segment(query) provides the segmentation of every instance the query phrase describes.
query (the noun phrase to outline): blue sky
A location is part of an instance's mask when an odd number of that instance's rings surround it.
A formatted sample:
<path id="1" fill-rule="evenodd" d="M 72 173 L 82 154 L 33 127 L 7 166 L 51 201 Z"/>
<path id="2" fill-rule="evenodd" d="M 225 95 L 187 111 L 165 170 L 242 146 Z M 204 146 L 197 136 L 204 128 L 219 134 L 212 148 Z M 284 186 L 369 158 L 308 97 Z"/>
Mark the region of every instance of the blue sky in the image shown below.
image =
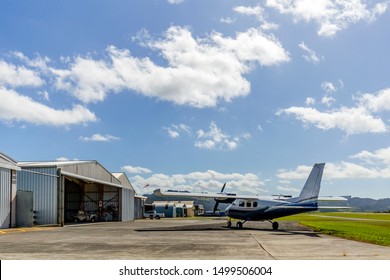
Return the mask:
<path id="1" fill-rule="evenodd" d="M 389 140 L 390 100 L 389 64 L 390 26 L 389 1 L 348 0 L 344 1 L 323 0 L 319 1 L 296 0 L 232 1 L 224 0 L 68 1 L 3 1 L 0 5 L 0 149 L 19 161 L 66 159 L 97 160 L 111 172 L 125 171 L 139 194 L 151 192 L 156 187 L 197 191 L 219 191 L 224 182 L 228 182 L 228 191 L 257 194 L 298 194 L 314 162 L 326 162 L 321 194 L 381 198 L 390 197 L 390 144 Z"/>

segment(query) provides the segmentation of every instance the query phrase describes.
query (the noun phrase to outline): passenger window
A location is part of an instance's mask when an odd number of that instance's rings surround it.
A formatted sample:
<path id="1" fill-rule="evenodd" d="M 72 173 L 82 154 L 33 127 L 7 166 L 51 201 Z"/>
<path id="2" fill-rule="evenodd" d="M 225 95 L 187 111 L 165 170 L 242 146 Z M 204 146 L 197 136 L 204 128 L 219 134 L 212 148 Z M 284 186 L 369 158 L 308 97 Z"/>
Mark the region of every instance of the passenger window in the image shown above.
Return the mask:
<path id="1" fill-rule="evenodd" d="M 240 201 L 239 203 L 239 207 L 244 207 L 245 205 L 244 201 Z"/>
<path id="2" fill-rule="evenodd" d="M 247 202 L 246 205 L 246 207 L 251 207 L 251 202 Z"/>
<path id="3" fill-rule="evenodd" d="M 253 207 L 257 207 L 258 206 L 258 202 L 256 201 L 257 202 L 253 202 Z"/>

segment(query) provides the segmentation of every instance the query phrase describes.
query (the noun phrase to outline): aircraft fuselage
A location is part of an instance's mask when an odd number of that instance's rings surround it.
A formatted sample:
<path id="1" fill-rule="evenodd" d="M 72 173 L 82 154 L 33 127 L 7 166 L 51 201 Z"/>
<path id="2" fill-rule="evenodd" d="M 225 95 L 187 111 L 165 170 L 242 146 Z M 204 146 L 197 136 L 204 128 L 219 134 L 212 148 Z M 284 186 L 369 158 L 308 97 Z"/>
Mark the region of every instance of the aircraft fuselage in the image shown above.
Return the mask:
<path id="1" fill-rule="evenodd" d="M 226 215 L 231 218 L 248 221 L 257 221 L 270 220 L 281 217 L 302 213 L 306 212 L 315 211 L 318 209 L 317 202 L 295 203 L 284 201 L 266 200 L 268 201 L 260 200 L 255 201 L 241 200 L 237 200 L 227 207 L 226 211 Z"/>

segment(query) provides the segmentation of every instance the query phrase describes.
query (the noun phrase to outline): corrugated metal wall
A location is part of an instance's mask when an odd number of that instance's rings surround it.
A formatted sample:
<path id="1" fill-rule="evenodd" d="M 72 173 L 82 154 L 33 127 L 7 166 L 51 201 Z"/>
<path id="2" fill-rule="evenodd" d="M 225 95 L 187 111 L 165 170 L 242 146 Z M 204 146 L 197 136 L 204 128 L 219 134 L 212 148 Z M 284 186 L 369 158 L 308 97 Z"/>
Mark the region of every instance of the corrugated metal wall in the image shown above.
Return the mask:
<path id="1" fill-rule="evenodd" d="M 45 167 L 41 168 L 24 168 L 20 171 L 18 171 L 18 183 L 17 190 L 32 191 L 34 194 L 34 209 L 36 218 L 36 222 L 38 225 L 47 224 L 57 224 L 58 206 L 58 184 L 57 169 L 54 167 Z M 37 173 L 27 172 L 32 171 Z"/>
<path id="2" fill-rule="evenodd" d="M 123 222 L 132 221 L 135 219 L 134 214 L 134 197 L 135 193 L 134 190 L 130 189 L 121 189 L 122 194 L 121 195 L 121 219 Z"/>
<path id="3" fill-rule="evenodd" d="M 10 169 L 0 168 L 0 228 L 9 228 L 10 224 L 10 217 L 11 213 L 10 210 L 11 188 L 11 173 Z"/>

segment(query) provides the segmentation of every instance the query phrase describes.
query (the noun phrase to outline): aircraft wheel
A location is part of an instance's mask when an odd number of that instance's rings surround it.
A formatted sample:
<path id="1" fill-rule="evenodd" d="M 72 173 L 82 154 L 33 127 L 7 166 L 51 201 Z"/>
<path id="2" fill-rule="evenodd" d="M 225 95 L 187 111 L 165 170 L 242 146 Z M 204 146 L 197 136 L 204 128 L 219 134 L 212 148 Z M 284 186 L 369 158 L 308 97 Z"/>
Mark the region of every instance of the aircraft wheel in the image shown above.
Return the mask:
<path id="1" fill-rule="evenodd" d="M 241 229 L 242 229 L 243 225 L 243 223 L 241 222 L 237 222 L 236 226 L 236 228 Z"/>
<path id="2" fill-rule="evenodd" d="M 273 230 L 278 230 L 279 225 L 278 222 L 273 222 L 272 225 Z"/>
<path id="3" fill-rule="evenodd" d="M 229 229 L 232 225 L 231 221 L 228 221 L 227 223 L 227 227 L 229 227 Z"/>

